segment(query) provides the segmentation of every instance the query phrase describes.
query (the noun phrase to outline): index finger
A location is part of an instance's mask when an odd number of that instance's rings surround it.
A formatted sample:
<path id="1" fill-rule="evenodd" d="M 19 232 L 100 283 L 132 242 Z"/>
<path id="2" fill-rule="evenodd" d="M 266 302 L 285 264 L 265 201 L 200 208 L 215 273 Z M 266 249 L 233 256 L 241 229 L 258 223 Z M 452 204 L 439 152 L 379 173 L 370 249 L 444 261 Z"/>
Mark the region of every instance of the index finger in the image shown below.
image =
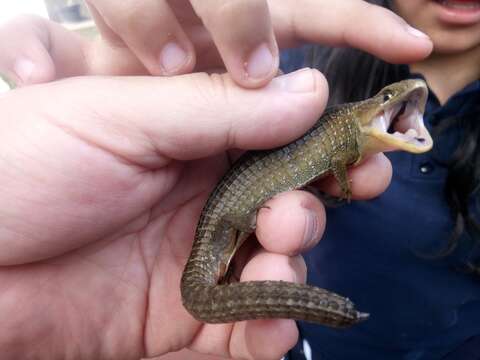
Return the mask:
<path id="1" fill-rule="evenodd" d="M 274 77 L 278 70 L 279 56 L 268 7 L 266 0 L 190 0 L 195 12 L 199 16 L 211 35 L 226 68 L 234 80 L 245 87 L 253 88 L 263 86 Z"/>
<path id="2" fill-rule="evenodd" d="M 432 50 L 433 44 L 427 35 L 410 26 L 400 17 L 389 10 L 380 6 L 374 5 L 362 0 L 344 0 L 340 1 L 320 0 L 286 0 L 282 1 L 268 0 L 277 39 L 282 47 L 294 46 L 304 42 L 317 43 L 333 46 L 349 46 L 361 49 L 392 63 L 404 63 L 419 60 L 427 56 Z"/>

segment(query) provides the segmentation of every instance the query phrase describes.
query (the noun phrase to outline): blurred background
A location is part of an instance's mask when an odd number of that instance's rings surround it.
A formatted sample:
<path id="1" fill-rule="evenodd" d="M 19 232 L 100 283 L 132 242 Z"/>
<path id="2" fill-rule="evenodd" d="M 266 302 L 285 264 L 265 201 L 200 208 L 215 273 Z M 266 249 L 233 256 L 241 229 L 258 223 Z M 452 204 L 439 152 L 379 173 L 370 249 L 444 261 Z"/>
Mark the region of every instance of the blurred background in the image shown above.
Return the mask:
<path id="1" fill-rule="evenodd" d="M 26 13 L 39 15 L 51 19 L 64 25 L 68 28 L 88 36 L 94 36 L 96 33 L 94 24 L 90 16 L 86 6 L 82 0 L 19 0 L 15 1 L 4 1 L 0 2 L 0 23 L 5 21 L 17 15 Z"/>
<path id="2" fill-rule="evenodd" d="M 0 2 L 0 25 L 12 18 L 21 14 L 33 14 L 48 18 L 61 24 L 70 30 L 74 31 L 84 36 L 93 37 L 97 34 L 96 28 L 94 23 L 83 0 L 26 0 L 8 1 L 4 0 Z M 4 92 L 9 90 L 9 86 L 0 76 L 0 93 Z"/>

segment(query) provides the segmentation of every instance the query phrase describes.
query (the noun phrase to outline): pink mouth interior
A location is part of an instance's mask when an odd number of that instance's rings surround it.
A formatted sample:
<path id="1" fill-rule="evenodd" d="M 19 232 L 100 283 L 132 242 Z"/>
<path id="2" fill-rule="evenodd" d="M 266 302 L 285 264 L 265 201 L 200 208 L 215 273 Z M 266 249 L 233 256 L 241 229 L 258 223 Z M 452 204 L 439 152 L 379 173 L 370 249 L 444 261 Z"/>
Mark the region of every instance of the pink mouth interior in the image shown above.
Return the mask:
<path id="1" fill-rule="evenodd" d="M 386 109 L 380 113 L 372 122 L 373 127 L 384 133 L 388 134 L 405 142 L 422 147 L 429 146 L 432 141 L 424 125 L 423 118 L 423 114 L 419 107 L 419 102 L 422 96 L 422 90 L 412 92 L 409 98 Z"/>

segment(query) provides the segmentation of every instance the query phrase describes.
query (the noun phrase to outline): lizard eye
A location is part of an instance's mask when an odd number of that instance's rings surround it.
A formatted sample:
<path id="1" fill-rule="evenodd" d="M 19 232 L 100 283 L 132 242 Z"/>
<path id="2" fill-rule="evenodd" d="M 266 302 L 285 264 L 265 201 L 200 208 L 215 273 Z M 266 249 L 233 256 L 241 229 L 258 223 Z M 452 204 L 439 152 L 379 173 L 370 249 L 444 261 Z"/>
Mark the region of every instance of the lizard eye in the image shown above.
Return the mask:
<path id="1" fill-rule="evenodd" d="M 390 100 L 393 96 L 394 95 L 390 92 L 385 92 L 383 95 L 383 102 L 386 102 Z"/>

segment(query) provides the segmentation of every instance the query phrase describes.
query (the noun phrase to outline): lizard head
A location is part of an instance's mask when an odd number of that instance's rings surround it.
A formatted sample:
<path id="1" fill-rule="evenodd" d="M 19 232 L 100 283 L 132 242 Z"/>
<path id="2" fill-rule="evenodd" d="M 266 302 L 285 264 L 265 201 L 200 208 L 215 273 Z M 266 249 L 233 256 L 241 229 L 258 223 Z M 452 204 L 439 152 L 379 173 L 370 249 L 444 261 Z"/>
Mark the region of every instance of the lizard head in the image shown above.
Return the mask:
<path id="1" fill-rule="evenodd" d="M 422 153 L 432 149 L 433 141 L 428 131 L 424 125 L 423 118 L 428 92 L 427 86 L 423 80 L 415 79 L 410 79 L 388 85 L 370 99 L 360 103 L 355 110 L 361 133 L 360 139 L 361 153 L 365 155 L 378 152 L 401 150 L 413 153 Z"/>

